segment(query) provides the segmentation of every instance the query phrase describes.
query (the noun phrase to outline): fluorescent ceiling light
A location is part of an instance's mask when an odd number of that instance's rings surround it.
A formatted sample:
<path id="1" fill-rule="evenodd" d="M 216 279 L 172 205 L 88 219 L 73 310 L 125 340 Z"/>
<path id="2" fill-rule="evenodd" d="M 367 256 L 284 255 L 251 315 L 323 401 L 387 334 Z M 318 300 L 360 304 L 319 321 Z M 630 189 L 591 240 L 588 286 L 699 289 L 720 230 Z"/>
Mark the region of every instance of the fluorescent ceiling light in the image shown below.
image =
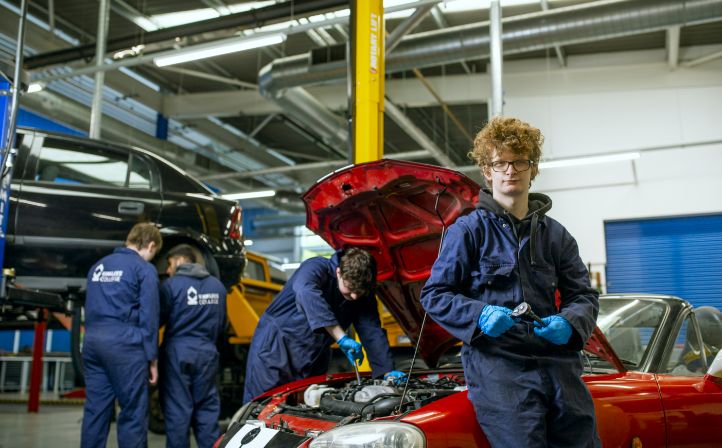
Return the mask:
<path id="1" fill-rule="evenodd" d="M 539 168 L 542 169 L 577 166 L 614 162 L 618 161 L 633 160 L 640 158 L 640 152 L 630 152 L 628 153 L 623 153 L 607 155 L 571 158 L 541 162 L 540 161 Z"/>
<path id="2" fill-rule="evenodd" d="M 150 19 L 144 16 L 137 16 L 132 19 L 135 24 L 145 30 L 145 31 L 150 32 L 158 30 L 160 27 Z"/>
<path id="3" fill-rule="evenodd" d="M 244 245 L 247 246 L 252 246 L 254 244 L 253 240 L 247 239 L 245 240 L 244 241 Z"/>
<path id="4" fill-rule="evenodd" d="M 147 31 L 154 31 L 160 28 L 167 28 L 196 22 L 210 19 L 234 13 L 240 13 L 272 5 L 278 3 L 274 0 L 269 0 L 265 1 L 260 1 L 230 5 L 216 8 L 203 8 L 149 16 L 138 16 L 133 19 L 135 24 Z"/>
<path id="5" fill-rule="evenodd" d="M 455 1 L 446 1 L 440 4 L 439 7 L 443 12 L 448 12 L 450 13 L 477 10 L 489 10 L 491 1 L 489 0 L 457 0 Z M 539 0 L 500 0 L 501 7 L 529 4 L 539 4 Z M 556 0 L 550 0 L 551 2 Z"/>
<path id="6" fill-rule="evenodd" d="M 166 56 L 159 56 L 153 59 L 155 65 L 160 67 L 213 57 L 276 44 L 283 42 L 286 38 L 285 34 L 279 33 L 254 37 L 240 37 L 187 47 Z"/>
<path id="7" fill-rule="evenodd" d="M 29 94 L 38 92 L 44 89 L 44 84 L 40 83 L 32 83 L 28 86 L 27 93 Z"/>
<path id="8" fill-rule="evenodd" d="M 301 263 L 285 263 L 281 265 L 281 269 L 285 271 L 288 270 L 292 270 L 297 269 L 299 268 Z"/>
<path id="9" fill-rule="evenodd" d="M 233 13 L 244 12 L 272 5 L 277 3 L 277 1 L 266 0 L 268 1 L 257 1 L 248 3 L 244 3 L 229 5 L 226 7 Z"/>
<path id="10" fill-rule="evenodd" d="M 232 194 L 222 195 L 223 198 L 228 199 L 235 200 L 250 199 L 268 197 L 273 197 L 277 193 L 273 190 L 264 190 L 262 191 L 248 192 L 236 193 Z"/>
<path id="11" fill-rule="evenodd" d="M 167 28 L 219 17 L 220 16 L 219 12 L 211 8 L 202 8 L 204 9 L 189 10 L 171 13 L 154 15 L 149 17 L 150 20 L 161 28 Z"/>

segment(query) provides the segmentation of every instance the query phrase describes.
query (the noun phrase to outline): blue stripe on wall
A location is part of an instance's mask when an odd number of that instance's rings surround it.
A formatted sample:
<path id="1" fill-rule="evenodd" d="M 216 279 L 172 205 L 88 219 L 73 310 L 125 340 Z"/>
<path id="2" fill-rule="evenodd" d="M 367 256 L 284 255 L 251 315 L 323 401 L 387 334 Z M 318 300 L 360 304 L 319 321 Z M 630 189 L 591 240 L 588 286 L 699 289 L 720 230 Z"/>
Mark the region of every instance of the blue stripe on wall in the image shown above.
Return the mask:
<path id="1" fill-rule="evenodd" d="M 53 330 L 53 338 L 50 351 L 62 353 L 70 353 L 70 335 L 69 331 L 62 329 Z M 12 353 L 15 334 L 15 330 L 0 330 L 0 352 Z M 27 348 L 32 349 L 34 331 L 30 330 L 22 330 L 21 335 L 19 348 L 22 350 L 24 345 Z M 46 342 L 47 340 L 47 331 L 46 333 Z"/>
<path id="2" fill-rule="evenodd" d="M 710 305 L 722 309 L 722 215 L 706 215 L 685 217 L 605 222 L 605 231 L 607 258 L 607 290 L 611 293 L 629 292 L 667 294 L 678 296 L 697 306 Z"/>
<path id="3" fill-rule="evenodd" d="M 56 122 L 47 118 L 21 108 L 18 112 L 17 123 L 17 127 L 23 127 L 72 135 L 77 136 L 87 136 L 87 132 L 81 131 Z"/>

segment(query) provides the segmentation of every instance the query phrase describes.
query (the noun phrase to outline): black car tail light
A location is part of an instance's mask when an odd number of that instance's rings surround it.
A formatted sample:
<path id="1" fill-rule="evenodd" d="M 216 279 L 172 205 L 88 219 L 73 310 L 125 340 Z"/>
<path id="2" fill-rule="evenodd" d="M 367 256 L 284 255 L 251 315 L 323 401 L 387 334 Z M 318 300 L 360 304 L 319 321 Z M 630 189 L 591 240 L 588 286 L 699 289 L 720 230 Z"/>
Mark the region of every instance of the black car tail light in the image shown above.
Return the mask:
<path id="1" fill-rule="evenodd" d="M 241 210 L 240 206 L 234 206 L 231 212 L 231 219 L 229 233 L 229 237 L 235 239 L 240 239 L 242 236 L 241 225 L 242 221 L 242 217 Z"/>

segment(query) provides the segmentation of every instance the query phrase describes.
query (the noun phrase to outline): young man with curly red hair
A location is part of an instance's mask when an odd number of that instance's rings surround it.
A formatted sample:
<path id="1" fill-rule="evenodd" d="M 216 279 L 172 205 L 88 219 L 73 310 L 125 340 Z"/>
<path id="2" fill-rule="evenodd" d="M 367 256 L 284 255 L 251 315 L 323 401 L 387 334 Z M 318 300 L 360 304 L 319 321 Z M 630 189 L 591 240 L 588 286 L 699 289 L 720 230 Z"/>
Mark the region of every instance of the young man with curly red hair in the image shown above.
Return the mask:
<path id="1" fill-rule="evenodd" d="M 543 137 L 539 130 L 516 118 L 495 117 L 477 135 L 470 155 L 479 167 L 490 188 L 481 190 L 476 210 L 450 226 L 429 279 L 422 291 L 421 302 L 431 317 L 453 335 L 463 340 L 462 357 L 469 398 L 475 409 L 479 424 L 493 447 L 601 447 L 596 428 L 594 406 L 590 393 L 581 379 L 582 365 L 579 353 L 594 328 L 598 312 L 598 293 L 591 288 L 586 267 L 580 258 L 576 241 L 562 225 L 546 215 L 552 202 L 546 195 L 529 192 L 532 181 L 538 173 Z M 512 309 L 524 302 L 528 303 L 545 324 L 532 325 L 512 317 Z M 559 290 L 562 304 L 557 308 L 554 293 Z"/>

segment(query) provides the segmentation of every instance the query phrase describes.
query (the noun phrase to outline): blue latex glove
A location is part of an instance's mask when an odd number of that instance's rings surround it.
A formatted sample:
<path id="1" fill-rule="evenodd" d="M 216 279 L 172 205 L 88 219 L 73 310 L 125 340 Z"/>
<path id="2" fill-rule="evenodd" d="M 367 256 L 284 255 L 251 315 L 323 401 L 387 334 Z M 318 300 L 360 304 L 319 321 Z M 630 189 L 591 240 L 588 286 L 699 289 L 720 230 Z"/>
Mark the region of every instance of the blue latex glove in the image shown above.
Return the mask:
<path id="1" fill-rule="evenodd" d="M 355 364 L 357 360 L 359 364 L 363 362 L 364 356 L 362 349 L 362 345 L 358 342 L 351 338 L 346 335 L 344 335 L 337 343 L 348 359 L 352 364 Z"/>
<path id="2" fill-rule="evenodd" d="M 563 345 L 568 342 L 572 334 L 572 328 L 569 322 L 565 318 L 560 315 L 554 315 L 547 317 L 541 319 L 547 325 L 541 328 L 538 323 L 535 323 L 534 333 L 543 338 L 552 343 L 558 345 Z"/>
<path id="3" fill-rule="evenodd" d="M 395 384 L 402 384 L 406 382 L 408 378 L 407 379 L 407 375 L 403 372 L 395 370 L 389 372 L 384 375 L 384 380 L 390 380 Z"/>
<path id="4" fill-rule="evenodd" d="M 512 310 L 505 307 L 493 305 L 485 305 L 478 320 L 478 326 L 483 333 L 491 337 L 497 337 L 499 336 L 514 326 L 515 322 L 511 317 Z"/>

